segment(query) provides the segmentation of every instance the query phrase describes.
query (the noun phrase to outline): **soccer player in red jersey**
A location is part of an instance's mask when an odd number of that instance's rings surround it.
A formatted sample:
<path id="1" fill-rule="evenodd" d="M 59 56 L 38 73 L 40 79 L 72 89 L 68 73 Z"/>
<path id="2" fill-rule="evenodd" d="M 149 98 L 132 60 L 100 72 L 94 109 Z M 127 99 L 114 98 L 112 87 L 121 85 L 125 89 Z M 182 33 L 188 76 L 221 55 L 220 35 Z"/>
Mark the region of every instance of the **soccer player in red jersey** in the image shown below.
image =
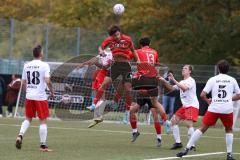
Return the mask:
<path id="1" fill-rule="evenodd" d="M 33 54 L 34 60 L 30 61 L 30 62 L 25 64 L 23 69 L 22 80 L 23 87 L 26 88 L 25 114 L 26 118 L 22 123 L 21 128 L 16 140 L 16 147 L 17 149 L 21 149 L 22 145 L 23 137 L 29 127 L 32 120 L 32 118 L 36 117 L 36 112 L 37 114 L 39 119 L 40 125 L 39 129 L 40 141 L 40 150 L 43 151 L 52 151 L 47 147 L 46 143 L 47 135 L 47 127 L 46 120 L 49 115 L 49 113 L 47 97 L 45 90 L 48 85 L 48 89 L 49 88 L 51 96 L 54 96 L 54 94 L 52 86 L 50 79 L 50 69 L 49 65 L 41 60 L 43 56 L 42 50 L 42 46 L 36 46 L 33 50 Z"/>
<path id="2" fill-rule="evenodd" d="M 96 93 L 102 84 L 109 71 L 108 70 L 108 69 L 112 62 L 112 53 L 109 48 L 106 48 L 104 51 L 104 55 L 98 55 L 85 62 L 81 63 L 77 68 L 81 68 L 86 65 L 90 66 L 93 65 L 97 66 L 99 69 L 96 70 L 93 76 L 92 88 L 93 90 L 94 91 L 92 96 L 94 97 Z M 92 128 L 93 127 L 104 120 L 102 116 L 105 108 L 108 103 L 109 102 L 105 100 L 105 96 L 103 95 L 96 105 L 94 103 L 90 106 L 87 107 L 87 109 L 92 110 L 94 110 L 94 116 L 93 120 L 88 127 L 88 128 Z M 122 95 L 123 86 L 121 82 L 120 82 L 117 89 L 113 99 L 114 99 L 115 102 L 118 102 L 120 99 Z"/>
<path id="3" fill-rule="evenodd" d="M 199 140 L 202 135 L 207 131 L 210 126 L 214 126 L 219 118 L 221 120 L 225 128 L 225 132 L 227 155 L 227 160 L 234 160 L 232 153 L 233 135 L 232 131 L 233 121 L 233 105 L 232 101 L 236 101 L 236 100 L 240 99 L 240 90 L 236 79 L 228 75 L 227 75 L 229 68 L 229 63 L 225 60 L 220 60 L 217 64 L 217 69 L 218 67 L 219 74 L 215 76 L 210 78 L 207 82 L 200 96 L 205 101 L 209 104 L 208 109 L 203 118 L 201 126 L 194 132 L 189 141 L 185 149 L 177 154 L 177 157 L 181 157 L 188 154 L 191 147 L 195 142 Z M 210 99 L 207 98 L 207 94 L 211 92 L 212 98 Z M 234 92 L 236 95 L 233 96 Z"/>
<path id="4" fill-rule="evenodd" d="M 107 47 L 109 47 L 112 52 L 113 56 L 113 62 L 109 69 L 108 75 L 105 77 L 103 82 L 101 86 L 98 90 L 96 96 L 94 100 L 94 104 L 98 104 L 97 103 L 101 98 L 103 94 L 106 89 L 117 77 L 121 75 L 124 88 L 126 95 L 126 107 L 130 107 L 132 101 L 131 90 L 132 89 L 131 84 L 130 73 L 131 75 L 131 67 L 129 63 L 131 54 L 132 53 L 137 61 L 138 62 L 139 61 L 137 53 L 135 51 L 133 43 L 131 37 L 121 33 L 120 28 L 117 26 L 111 26 L 108 31 L 109 37 L 108 37 L 103 41 L 101 46 L 99 48 L 99 54 L 104 54 L 103 50 Z M 115 101 L 112 101 L 112 108 L 116 108 L 117 104 Z"/>
<path id="5" fill-rule="evenodd" d="M 130 141 L 134 142 L 140 134 L 138 131 L 137 126 L 137 122 L 136 113 L 139 109 L 141 105 L 142 106 L 147 103 L 150 108 L 152 108 L 151 110 L 153 114 L 154 119 L 154 123 L 157 134 L 157 146 L 161 146 L 161 127 L 160 122 L 158 118 L 158 113 L 159 111 L 162 118 L 166 123 L 167 119 L 167 116 L 164 110 L 162 105 L 158 102 L 158 81 L 157 77 L 158 73 L 155 67 L 155 64 L 159 63 L 158 59 L 158 55 L 157 51 L 149 47 L 150 43 L 150 39 L 147 37 L 143 37 L 145 38 L 141 38 L 139 42 L 142 48 L 135 51 L 137 52 L 140 62 L 137 67 L 137 72 L 133 77 L 132 83 L 133 87 L 135 90 L 139 90 L 140 94 L 138 94 L 135 103 L 132 103 L 131 107 L 130 108 L 130 122 L 132 129 L 132 140 Z M 142 90 L 142 95 L 141 93 Z"/>

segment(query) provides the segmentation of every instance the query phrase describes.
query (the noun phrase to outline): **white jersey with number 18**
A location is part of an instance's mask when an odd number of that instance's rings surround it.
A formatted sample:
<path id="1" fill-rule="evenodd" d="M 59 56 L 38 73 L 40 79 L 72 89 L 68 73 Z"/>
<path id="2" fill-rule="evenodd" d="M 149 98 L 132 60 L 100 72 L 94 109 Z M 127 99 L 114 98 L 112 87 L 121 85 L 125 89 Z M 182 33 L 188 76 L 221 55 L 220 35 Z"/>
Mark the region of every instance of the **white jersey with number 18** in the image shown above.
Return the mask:
<path id="1" fill-rule="evenodd" d="M 212 100 L 212 101 L 209 107 L 208 106 L 208 111 L 216 113 L 228 114 L 233 112 L 233 105 L 232 101 L 233 93 L 240 94 L 240 90 L 236 80 L 232 77 L 225 74 L 220 74 L 218 75 L 213 77 L 208 80 L 206 85 L 204 89 L 202 90 L 207 93 L 209 93 L 211 90 Z"/>
<path id="2" fill-rule="evenodd" d="M 47 100 L 47 96 L 45 91 L 47 86 L 46 87 L 45 77 L 50 77 L 50 68 L 48 64 L 47 63 L 40 60 L 32 60 L 32 61 L 24 65 L 22 77 L 23 80 L 26 80 L 26 99 L 33 100 Z"/>

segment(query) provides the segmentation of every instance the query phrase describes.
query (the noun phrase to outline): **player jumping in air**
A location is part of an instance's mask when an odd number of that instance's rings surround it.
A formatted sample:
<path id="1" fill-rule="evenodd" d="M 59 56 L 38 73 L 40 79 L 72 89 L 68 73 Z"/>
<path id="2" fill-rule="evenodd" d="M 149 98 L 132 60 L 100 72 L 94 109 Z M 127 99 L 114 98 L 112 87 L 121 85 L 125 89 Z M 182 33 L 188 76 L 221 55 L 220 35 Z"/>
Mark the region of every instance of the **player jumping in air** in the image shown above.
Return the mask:
<path id="1" fill-rule="evenodd" d="M 209 79 L 206 84 L 200 96 L 205 101 L 210 105 L 202 120 L 202 125 L 194 132 L 187 145 L 185 149 L 177 154 L 177 157 L 181 157 L 187 155 L 192 145 L 194 145 L 207 130 L 210 126 L 214 126 L 217 120 L 220 119 L 224 125 L 226 134 L 225 136 L 226 140 L 227 156 L 227 160 L 234 160 L 232 153 L 233 135 L 232 131 L 233 121 L 233 105 L 232 101 L 236 101 L 236 100 L 240 99 L 240 90 L 238 85 L 236 79 L 228 75 L 227 75 L 229 68 L 229 63 L 225 60 L 220 60 L 217 64 L 217 69 L 218 67 L 219 74 Z M 207 98 L 207 94 L 211 92 L 212 98 L 210 99 Z M 235 97 L 232 93 L 236 93 Z"/>
<path id="2" fill-rule="evenodd" d="M 101 69 L 96 70 L 93 77 L 92 88 L 94 92 L 93 96 L 94 98 L 95 94 L 98 90 L 109 71 L 106 69 L 108 69 L 112 62 L 112 53 L 109 48 L 107 48 L 104 50 L 104 54 L 96 56 L 85 62 L 80 64 L 77 69 L 81 68 L 86 65 L 90 66 L 92 65 L 96 65 L 96 66 Z M 104 94 L 95 106 L 94 102 L 91 106 L 86 107 L 90 110 L 94 110 L 94 116 L 93 120 L 89 126 L 88 127 L 88 128 L 92 128 L 93 127 L 99 123 L 103 121 L 103 117 L 102 117 L 104 110 L 107 105 L 109 105 L 109 101 L 107 101 L 106 102 L 105 97 Z M 122 95 L 123 86 L 121 82 L 120 82 L 117 89 L 115 94 L 114 95 L 114 101 L 117 102 L 119 101 Z"/>
<path id="3" fill-rule="evenodd" d="M 139 61 L 137 53 L 135 51 L 134 46 L 132 40 L 129 36 L 126 35 L 121 33 L 120 28 L 117 26 L 111 26 L 108 31 L 109 37 L 108 37 L 103 41 L 101 46 L 99 48 L 99 55 L 104 54 L 104 52 L 103 52 L 105 48 L 109 47 L 112 52 L 113 56 L 113 62 L 110 67 L 107 76 L 105 77 L 103 82 L 101 86 L 98 90 L 95 98 L 93 103 L 96 105 L 103 95 L 108 86 L 119 76 L 121 75 L 126 97 L 126 102 L 125 100 L 127 110 L 129 110 L 132 101 L 131 90 L 132 88 L 130 80 L 131 67 L 129 61 L 131 60 L 132 54 L 138 62 Z M 116 106 L 118 105 L 115 100 L 113 100 L 111 105 L 115 107 L 112 108 L 117 108 Z"/>

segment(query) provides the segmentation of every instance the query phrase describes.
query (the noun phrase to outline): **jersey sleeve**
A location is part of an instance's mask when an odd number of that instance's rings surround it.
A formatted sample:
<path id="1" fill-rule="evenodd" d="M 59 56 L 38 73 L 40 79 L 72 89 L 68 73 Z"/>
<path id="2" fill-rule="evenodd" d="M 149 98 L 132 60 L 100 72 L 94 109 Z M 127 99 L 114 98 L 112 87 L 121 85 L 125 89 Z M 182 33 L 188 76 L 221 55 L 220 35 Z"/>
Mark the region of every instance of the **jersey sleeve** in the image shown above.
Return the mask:
<path id="1" fill-rule="evenodd" d="M 212 85 L 213 81 L 212 78 L 208 80 L 203 90 L 204 92 L 209 93 L 212 89 L 213 83 Z"/>
<path id="2" fill-rule="evenodd" d="M 48 64 L 46 64 L 44 75 L 44 77 L 49 78 L 50 76 L 50 68 Z"/>
<path id="3" fill-rule="evenodd" d="M 111 40 L 111 37 L 106 38 L 104 41 L 103 41 L 101 45 L 102 49 L 105 49 L 109 44 Z"/>
<path id="4" fill-rule="evenodd" d="M 195 81 L 192 79 L 190 79 L 186 81 L 185 80 L 183 84 L 189 88 L 187 89 L 191 89 L 194 85 Z"/>
<path id="5" fill-rule="evenodd" d="M 236 94 L 240 94 L 240 89 L 238 84 L 236 80 L 234 78 L 234 91 Z"/>

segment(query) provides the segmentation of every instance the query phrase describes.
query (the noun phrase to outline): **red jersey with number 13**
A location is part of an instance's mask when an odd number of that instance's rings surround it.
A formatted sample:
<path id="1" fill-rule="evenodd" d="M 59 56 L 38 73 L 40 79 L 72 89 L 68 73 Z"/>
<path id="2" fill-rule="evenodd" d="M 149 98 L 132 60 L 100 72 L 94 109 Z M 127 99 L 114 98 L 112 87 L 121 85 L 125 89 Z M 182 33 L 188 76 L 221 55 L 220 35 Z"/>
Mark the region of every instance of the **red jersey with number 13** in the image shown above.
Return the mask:
<path id="1" fill-rule="evenodd" d="M 137 50 L 136 51 L 138 55 L 140 62 L 140 63 L 137 68 L 138 72 L 137 73 L 138 76 L 143 75 L 147 77 L 156 77 L 157 75 L 157 71 L 154 65 L 154 64 L 159 63 L 158 57 L 158 53 L 157 51 L 153 49 L 148 46 L 146 46 L 142 48 Z"/>
<path id="2" fill-rule="evenodd" d="M 113 56 L 121 56 L 127 58 L 129 61 L 131 58 L 131 48 L 134 49 L 134 47 L 131 37 L 127 36 L 128 35 L 121 34 L 121 36 L 120 40 L 115 40 L 114 37 L 110 36 L 103 41 L 101 46 L 104 50 L 107 46 L 111 49 Z"/>

